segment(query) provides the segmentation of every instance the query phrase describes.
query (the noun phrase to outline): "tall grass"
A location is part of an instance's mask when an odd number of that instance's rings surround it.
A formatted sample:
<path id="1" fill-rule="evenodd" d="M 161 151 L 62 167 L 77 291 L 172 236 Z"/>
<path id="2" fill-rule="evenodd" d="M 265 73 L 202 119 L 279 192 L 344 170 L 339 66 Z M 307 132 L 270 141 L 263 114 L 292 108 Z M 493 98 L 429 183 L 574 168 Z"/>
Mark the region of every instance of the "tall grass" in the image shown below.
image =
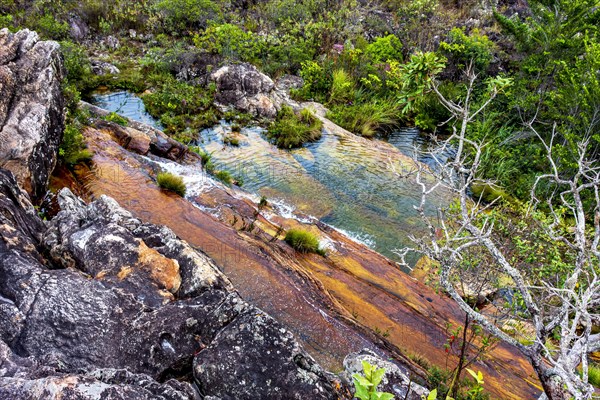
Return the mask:
<path id="1" fill-rule="evenodd" d="M 343 69 L 338 69 L 333 72 L 332 81 L 332 85 L 330 91 L 329 104 L 345 104 L 350 102 L 354 100 L 355 96 L 355 83 L 352 77 Z"/>
<path id="2" fill-rule="evenodd" d="M 368 138 L 372 137 L 378 132 L 390 130 L 399 125 L 401 118 L 401 113 L 395 102 L 384 100 L 379 101 L 352 105 L 344 105 L 334 106 L 327 115 L 333 122 L 351 132 Z"/>
<path id="3" fill-rule="evenodd" d="M 185 196 L 187 189 L 182 177 L 176 175 L 168 172 L 160 172 L 157 176 L 157 182 L 159 187 L 166 190 L 172 191 L 183 197 Z"/>

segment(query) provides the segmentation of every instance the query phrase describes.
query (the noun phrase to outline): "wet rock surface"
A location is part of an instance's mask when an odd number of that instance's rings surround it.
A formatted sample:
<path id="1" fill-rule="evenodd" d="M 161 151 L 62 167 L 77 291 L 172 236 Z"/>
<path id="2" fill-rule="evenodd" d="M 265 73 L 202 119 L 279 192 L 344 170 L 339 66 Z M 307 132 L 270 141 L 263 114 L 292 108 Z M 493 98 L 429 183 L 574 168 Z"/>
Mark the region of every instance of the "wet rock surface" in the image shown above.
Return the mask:
<path id="1" fill-rule="evenodd" d="M 0 398 L 32 398 L 89 399 L 93 398 L 140 399 L 150 398 L 193 399 L 203 394 L 215 394 L 223 398 L 269 398 L 311 398 L 315 392 L 322 398 L 338 398 L 339 383 L 316 364 L 300 347 L 291 334 L 260 310 L 244 302 L 208 257 L 194 250 L 167 228 L 144 223 L 122 208 L 111 198 L 104 196 L 87 205 L 65 188 L 58 194 L 61 211 L 48 223 L 43 223 L 10 172 L 0 169 L 0 316 Z M 248 376 L 248 365 L 238 362 L 243 358 L 270 368 L 256 369 Z M 216 365 L 222 381 L 217 381 L 208 371 Z M 246 377 L 254 382 L 235 379 L 231 377 Z M 174 382 L 173 377 L 188 383 Z M 194 381 L 201 390 L 193 389 Z"/>
<path id="2" fill-rule="evenodd" d="M 0 167 L 10 169 L 18 179 L 19 183 L 37 203 L 45 194 L 50 174 L 56 163 L 58 149 L 64 126 L 64 102 L 60 87 L 63 71 L 58 42 L 40 41 L 37 33 L 25 29 L 14 34 L 3 28 L 0 32 Z"/>

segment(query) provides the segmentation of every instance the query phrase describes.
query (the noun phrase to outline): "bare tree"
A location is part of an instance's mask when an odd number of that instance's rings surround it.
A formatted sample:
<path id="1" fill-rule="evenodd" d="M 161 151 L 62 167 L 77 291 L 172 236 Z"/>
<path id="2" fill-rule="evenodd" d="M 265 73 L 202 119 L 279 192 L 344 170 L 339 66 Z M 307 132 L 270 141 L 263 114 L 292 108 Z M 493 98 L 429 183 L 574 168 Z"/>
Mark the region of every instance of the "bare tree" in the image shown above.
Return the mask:
<path id="1" fill-rule="evenodd" d="M 473 97 L 477 77 L 470 67 L 466 70 L 467 90 L 462 101 L 451 101 L 441 94 L 435 81 L 431 79 L 431 87 L 445 108 L 449 110 L 455 122 L 452 135 L 445 141 L 444 146 L 454 146 L 456 153 L 449 161 L 433 169 L 418 165 L 408 173 L 398 173 L 415 179 L 421 192 L 420 203 L 414 207 L 428 228 L 426 236 L 412 237 L 415 247 L 396 251 L 402 257 L 410 251 L 420 252 L 440 265 L 439 280 L 444 290 L 470 318 L 496 337 L 516 347 L 527 357 L 541 381 L 545 393 L 540 398 L 561 399 L 591 399 L 594 389 L 588 382 L 588 353 L 600 350 L 600 334 L 592 332 L 592 327 L 599 324 L 600 290 L 598 244 L 600 240 L 600 165 L 586 157 L 587 142 L 578 146 L 577 170 L 568 175 L 560 171 L 553 153 L 553 141 L 556 136 L 556 127 L 548 134 L 549 142 L 544 141 L 532 122 L 525 126 L 543 142 L 551 171 L 538 177 L 532 190 L 532 206 L 538 205 L 537 189 L 543 184 L 551 192 L 545 194 L 545 202 L 552 221 L 547 228 L 551 239 L 572 253 L 573 262 L 561 280 L 535 280 L 523 268 L 513 264 L 502 246 L 495 239 L 493 222 L 488 215 L 491 204 L 470 196 L 472 184 L 493 184 L 481 179 L 481 164 L 485 144 L 468 139 L 467 127 L 511 81 L 498 78 L 489 81 L 487 97 L 475 107 Z M 484 253 L 491 263 L 487 268 L 497 268 L 499 272 L 508 277 L 510 289 L 523 306 L 521 312 L 533 327 L 534 335 L 532 343 L 523 343 L 502 329 L 502 321 L 464 300 L 451 277 L 460 270 L 465 254 L 473 251 Z M 457 209 L 452 218 L 440 207 L 433 216 L 425 210 L 432 193 L 443 190 L 449 191 L 457 198 Z M 558 346 L 549 346 L 551 335 L 557 336 Z M 561 218 L 566 210 L 570 218 Z"/>

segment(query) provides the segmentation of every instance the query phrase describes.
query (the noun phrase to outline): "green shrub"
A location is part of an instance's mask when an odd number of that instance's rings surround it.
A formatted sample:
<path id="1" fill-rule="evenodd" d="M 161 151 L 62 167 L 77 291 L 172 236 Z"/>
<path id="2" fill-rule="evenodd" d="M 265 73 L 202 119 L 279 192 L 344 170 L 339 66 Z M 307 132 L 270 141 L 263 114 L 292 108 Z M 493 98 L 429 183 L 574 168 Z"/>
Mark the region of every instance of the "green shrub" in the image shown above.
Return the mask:
<path id="1" fill-rule="evenodd" d="M 600 366 L 597 364 L 591 363 L 589 364 L 588 373 L 588 382 L 597 388 L 600 388 Z"/>
<path id="2" fill-rule="evenodd" d="M 363 360 L 362 362 L 363 370 L 363 374 L 356 373 L 352 375 L 353 381 L 355 388 L 355 397 L 361 400 L 392 400 L 395 398 L 392 394 L 385 392 L 378 392 L 377 389 L 383 378 L 386 372 L 384 368 L 378 368 L 367 361 Z"/>
<path id="3" fill-rule="evenodd" d="M 373 63 L 383 63 L 389 60 L 402 61 L 403 57 L 402 50 L 402 44 L 398 37 L 392 34 L 387 36 L 378 38 L 372 43 L 367 46 L 364 53 L 370 58 Z"/>
<path id="4" fill-rule="evenodd" d="M 481 34 L 478 29 L 474 29 L 466 36 L 464 28 L 454 28 L 450 31 L 448 42 L 440 42 L 440 50 L 456 68 L 458 70 L 462 70 L 472 61 L 477 71 L 485 71 L 489 65 L 493 58 L 493 51 L 496 45 L 485 35 Z"/>
<path id="5" fill-rule="evenodd" d="M 93 156 L 91 151 L 87 150 L 84 139 L 79 128 L 76 124 L 68 124 L 65 128 L 62 141 L 59 148 L 59 156 L 67 165 L 75 165 L 81 162 L 90 160 Z"/>
<path id="6" fill-rule="evenodd" d="M 45 14 L 35 20 L 34 29 L 43 37 L 49 39 L 58 40 L 62 40 L 67 38 L 69 34 L 70 30 L 68 23 L 58 21 L 53 15 L 49 14 Z"/>
<path id="7" fill-rule="evenodd" d="M 117 124 L 125 127 L 128 123 L 128 120 L 115 112 L 112 112 L 101 118 L 107 121 L 117 123 Z"/>
<path id="8" fill-rule="evenodd" d="M 60 44 L 60 50 L 63 57 L 64 66 L 67 72 L 66 77 L 69 84 L 73 84 L 80 90 L 86 89 L 88 86 L 92 76 L 90 62 L 85 50 L 82 46 L 68 41 L 62 41 Z"/>
<path id="9" fill-rule="evenodd" d="M 184 197 L 187 189 L 182 177 L 176 175 L 169 172 L 160 172 L 157 176 L 157 183 L 159 187 L 163 189 L 172 191 L 176 193 L 182 197 Z"/>
<path id="10" fill-rule="evenodd" d="M 227 23 L 228 24 L 214 25 L 210 26 L 200 35 L 196 35 L 193 41 L 196 46 L 209 52 L 214 54 L 218 54 L 228 59 L 247 61 L 253 63 L 258 63 L 261 54 L 265 49 L 266 42 L 258 36 L 244 30 L 236 25 Z"/>
<path id="11" fill-rule="evenodd" d="M 324 250 L 319 248 L 319 242 L 317 237 L 313 234 L 307 231 L 299 229 L 290 229 L 286 234 L 285 241 L 293 248 L 297 251 L 303 253 L 315 253 L 324 256 L 325 254 Z"/>
<path id="12" fill-rule="evenodd" d="M 301 90 L 301 96 L 307 99 L 313 98 L 318 101 L 323 101 L 330 90 L 333 78 L 332 73 L 316 62 L 312 61 L 306 61 L 301 64 L 300 76 L 304 79 L 304 84 Z"/>
<path id="13" fill-rule="evenodd" d="M 302 146 L 306 142 L 319 140 L 321 136 L 322 123 L 318 118 L 314 116 L 310 110 L 304 108 L 298 115 L 288 106 L 283 106 L 279 112 L 275 121 L 272 123 L 267 132 L 267 137 L 275 143 L 278 147 L 288 149 Z"/>
<path id="14" fill-rule="evenodd" d="M 236 137 L 232 135 L 226 135 L 223 139 L 224 144 L 229 145 L 236 147 L 238 147 L 240 144 L 240 140 Z"/>
<path id="15" fill-rule="evenodd" d="M 153 116 L 160 119 L 166 133 L 172 135 L 184 132 L 187 128 L 191 129 L 191 138 L 195 137 L 195 132 L 199 129 L 212 126 L 218 122 L 218 113 L 213 104 L 215 86 L 211 85 L 207 88 L 178 81 L 170 75 L 163 78 L 155 92 L 143 95 L 142 99 L 147 111 Z"/>
<path id="16" fill-rule="evenodd" d="M 190 29 L 205 28 L 209 20 L 215 20 L 220 18 L 220 11 L 218 6 L 213 2 L 209 0 L 163 0 L 156 3 L 156 8 L 163 21 L 164 29 L 168 32 L 178 33 Z"/>
<path id="17" fill-rule="evenodd" d="M 197 154 L 201 157 L 201 160 L 202 164 L 206 171 L 210 173 L 214 171 L 215 167 L 211 160 L 212 156 L 212 154 L 206 152 L 199 147 L 197 146 L 189 146 L 189 150 L 196 153 Z"/>

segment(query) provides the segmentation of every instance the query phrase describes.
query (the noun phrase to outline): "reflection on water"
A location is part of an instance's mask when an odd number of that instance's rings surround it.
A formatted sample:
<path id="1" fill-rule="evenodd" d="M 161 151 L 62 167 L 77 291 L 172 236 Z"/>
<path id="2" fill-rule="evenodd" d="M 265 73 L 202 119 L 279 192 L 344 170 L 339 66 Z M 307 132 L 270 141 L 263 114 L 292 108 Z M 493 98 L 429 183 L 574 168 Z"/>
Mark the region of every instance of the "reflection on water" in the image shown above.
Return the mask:
<path id="1" fill-rule="evenodd" d="M 163 129 L 162 125 L 146 111 L 142 100 L 135 94 L 125 91 L 120 91 L 122 92 L 99 93 L 92 96 L 92 103 L 97 106 L 106 110 L 117 113 L 128 118 L 153 126 L 158 129 Z"/>
<path id="2" fill-rule="evenodd" d="M 427 138 L 425 134 L 423 134 L 416 128 L 405 127 L 393 132 L 381 138 L 396 147 L 404 154 L 426 164 L 433 169 L 437 169 L 440 162 L 445 163 L 454 153 L 453 149 L 444 148 L 441 144 L 437 145 L 431 138 Z"/>
<path id="3" fill-rule="evenodd" d="M 378 140 L 367 142 L 358 138 L 338 136 L 325 129 L 321 140 L 291 151 L 277 149 L 265 139 L 260 128 L 243 129 L 239 147 L 225 146 L 222 140 L 224 135 L 230 134 L 230 128 L 226 122 L 219 126 L 202 131 L 197 144 L 210 153 L 217 168 L 227 169 L 244 180 L 244 188 L 272 199 L 282 200 L 359 240 L 386 256 L 397 259 L 392 250 L 410 244 L 407 236 L 421 226 L 413 205 L 417 204 L 420 195 L 414 183 L 398 178 L 390 166 L 405 166 L 411 162 L 394 148 Z M 399 148 L 402 141 L 399 134 L 398 139 L 389 141 Z M 419 133 L 413 130 L 413 139 Z"/>

